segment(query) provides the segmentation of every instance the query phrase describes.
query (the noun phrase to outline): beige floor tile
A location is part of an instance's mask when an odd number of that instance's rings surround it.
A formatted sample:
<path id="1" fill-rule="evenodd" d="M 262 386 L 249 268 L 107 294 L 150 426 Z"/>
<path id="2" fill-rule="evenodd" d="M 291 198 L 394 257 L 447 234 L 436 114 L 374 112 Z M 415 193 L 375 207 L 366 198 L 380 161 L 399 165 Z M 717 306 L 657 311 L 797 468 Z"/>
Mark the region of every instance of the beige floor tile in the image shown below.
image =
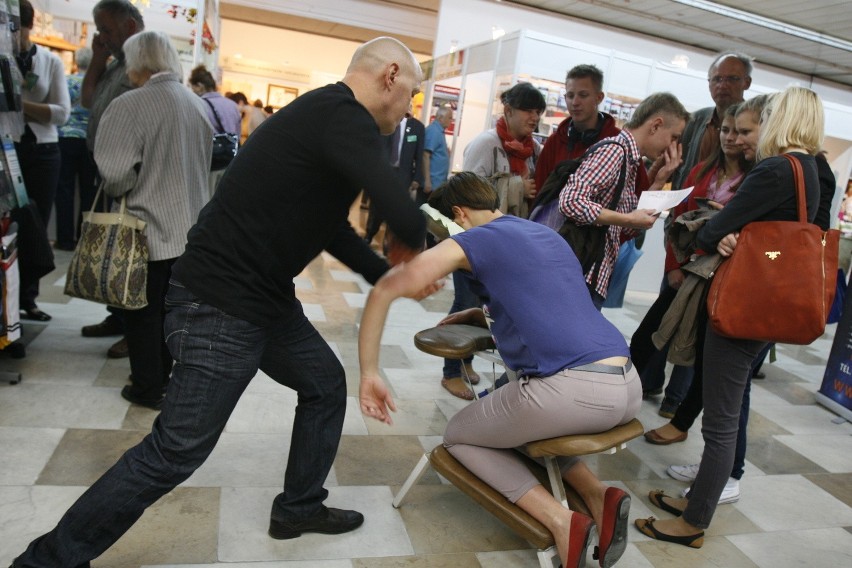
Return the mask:
<path id="1" fill-rule="evenodd" d="M 403 484 L 423 454 L 422 446 L 416 436 L 342 436 L 335 463 L 336 478 L 339 485 L 378 485 L 399 486 Z M 437 475 L 431 470 L 421 479 L 421 483 L 438 483 Z"/>
<path id="2" fill-rule="evenodd" d="M 399 510 L 415 551 L 418 555 L 430 554 L 527 549 L 530 545 L 517 536 L 501 522 L 454 487 L 442 485 L 416 485 L 409 493 Z"/>
<path id="3" fill-rule="evenodd" d="M 852 473 L 848 472 L 833 474 L 812 474 L 804 475 L 804 477 L 836 498 L 850 507 L 852 507 Z"/>
<path id="4" fill-rule="evenodd" d="M 140 442 L 145 436 L 145 432 L 133 430 L 69 429 L 64 435 L 52 457 L 40 474 L 37 485 L 54 485 L 87 486 L 92 484 L 118 460 L 127 450 Z"/>
<path id="5" fill-rule="evenodd" d="M 353 568 L 483 568 L 475 554 L 471 553 L 463 554 L 443 554 L 396 557 L 357 559 L 352 560 Z"/>
<path id="6" fill-rule="evenodd" d="M 773 437 L 769 438 L 748 438 L 747 455 L 748 461 L 756 466 L 768 475 L 779 474 L 820 473 L 826 473 L 827 470 Z"/>
<path id="7" fill-rule="evenodd" d="M 483 568 L 521 568 L 537 566 L 538 561 L 535 550 L 529 549 L 525 550 L 504 551 L 486 552 L 479 552 L 476 556 Z"/>
<path id="8" fill-rule="evenodd" d="M 148 509 L 139 521 L 109 550 L 91 563 L 93 568 L 135 567 L 144 564 L 162 564 L 167 563 L 190 564 L 215 562 L 217 558 L 217 528 L 219 524 L 219 488 L 177 488 Z"/>

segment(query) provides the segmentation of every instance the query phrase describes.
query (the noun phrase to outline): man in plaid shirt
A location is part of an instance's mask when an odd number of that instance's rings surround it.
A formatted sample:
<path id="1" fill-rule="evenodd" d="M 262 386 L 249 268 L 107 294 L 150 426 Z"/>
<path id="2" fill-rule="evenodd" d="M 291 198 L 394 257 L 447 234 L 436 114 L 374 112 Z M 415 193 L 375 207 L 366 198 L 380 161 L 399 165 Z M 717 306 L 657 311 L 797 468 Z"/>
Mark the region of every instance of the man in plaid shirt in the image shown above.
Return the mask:
<path id="1" fill-rule="evenodd" d="M 578 225 L 595 224 L 609 226 L 603 260 L 593 265 L 585 275 L 595 306 L 600 309 L 606 297 L 609 283 L 618 254 L 621 236 L 632 238 L 641 230 L 651 228 L 658 217 L 653 209 L 636 210 L 638 199 L 635 192 L 636 173 L 639 167 L 643 167 L 642 157 L 656 161 L 651 171 L 655 173 L 650 190 L 659 190 L 681 162 L 680 137 L 689 118 L 689 114 L 675 96 L 668 93 L 655 93 L 646 98 L 636 109 L 632 117 L 617 136 L 608 139 L 618 143 L 603 145 L 586 158 L 577 170 L 568 180 L 559 197 L 561 213 Z M 606 208 L 615 195 L 624 159 L 627 163 L 623 192 L 614 210 Z"/>

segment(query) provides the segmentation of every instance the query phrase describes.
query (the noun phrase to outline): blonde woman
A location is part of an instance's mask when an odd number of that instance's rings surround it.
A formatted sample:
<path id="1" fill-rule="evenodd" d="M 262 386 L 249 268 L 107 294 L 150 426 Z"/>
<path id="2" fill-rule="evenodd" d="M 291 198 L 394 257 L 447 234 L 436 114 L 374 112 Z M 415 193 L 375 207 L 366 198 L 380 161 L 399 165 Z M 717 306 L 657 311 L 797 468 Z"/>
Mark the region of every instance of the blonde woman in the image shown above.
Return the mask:
<path id="1" fill-rule="evenodd" d="M 801 162 L 804 175 L 808 221 L 813 221 L 820 206 L 820 188 L 815 157 L 822 145 L 824 134 L 824 117 L 822 103 L 813 91 L 800 87 L 791 87 L 774 97 L 762 113 L 757 155 L 758 163 L 747 176 L 731 201 L 697 233 L 698 246 L 706 251 L 715 250 L 727 258 L 736 249 L 738 232 L 747 224 L 754 221 L 797 220 L 797 211 L 795 183 L 791 165 L 782 154 L 789 154 Z M 704 406 L 703 431 L 705 447 L 698 473 L 688 498 L 675 499 L 655 490 L 649 495 L 651 503 L 671 513 L 681 513 L 678 518 L 658 521 L 653 518 L 636 520 L 637 529 L 652 538 L 698 548 L 703 544 L 704 529 L 709 526 L 733 465 L 741 403 L 754 358 L 766 345 L 766 341 L 721 337 L 708 324 L 704 349 Z"/>

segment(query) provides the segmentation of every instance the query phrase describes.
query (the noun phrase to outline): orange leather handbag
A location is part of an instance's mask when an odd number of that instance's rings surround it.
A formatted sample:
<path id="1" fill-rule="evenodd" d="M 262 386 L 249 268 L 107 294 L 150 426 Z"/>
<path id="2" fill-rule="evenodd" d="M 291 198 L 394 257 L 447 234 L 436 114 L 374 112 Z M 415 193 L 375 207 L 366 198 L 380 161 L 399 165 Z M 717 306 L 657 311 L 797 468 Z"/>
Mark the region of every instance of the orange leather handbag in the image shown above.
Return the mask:
<path id="1" fill-rule="evenodd" d="M 707 301 L 709 318 L 714 330 L 722 336 L 802 345 L 810 343 L 823 334 L 835 292 L 838 263 L 839 230 L 824 231 L 807 220 L 804 179 L 800 161 L 785 153 L 793 168 L 798 204 L 798 221 L 764 221 L 748 223 L 740 232 L 734 252 L 718 269 L 712 281 Z"/>

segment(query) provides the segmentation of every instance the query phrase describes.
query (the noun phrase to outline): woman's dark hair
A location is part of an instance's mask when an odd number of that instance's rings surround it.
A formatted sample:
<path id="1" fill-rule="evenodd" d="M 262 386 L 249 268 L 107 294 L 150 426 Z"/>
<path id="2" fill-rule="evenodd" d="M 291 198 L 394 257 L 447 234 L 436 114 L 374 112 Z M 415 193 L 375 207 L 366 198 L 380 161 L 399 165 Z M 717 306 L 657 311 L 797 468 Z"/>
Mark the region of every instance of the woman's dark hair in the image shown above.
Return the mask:
<path id="1" fill-rule="evenodd" d="M 517 84 L 508 90 L 502 93 L 501 100 L 503 104 L 515 109 L 522 110 L 537 110 L 543 113 L 546 107 L 546 100 L 540 91 L 530 83 L 526 82 L 522 82 Z"/>
<path id="2" fill-rule="evenodd" d="M 240 92 L 236 92 L 229 95 L 228 97 L 236 103 L 242 102 L 245 106 L 249 104 L 247 99 L 244 93 Z"/>
<path id="3" fill-rule="evenodd" d="M 718 166 L 719 170 L 725 171 L 725 156 L 721 144 L 719 150 L 715 156 L 710 156 L 701 163 L 701 166 L 696 176 L 696 180 L 702 179 L 714 166 Z M 743 153 L 741 153 L 738 161 L 741 172 L 745 175 L 750 171 L 755 162 L 748 161 L 745 157 Z M 739 108 L 740 104 L 735 104 L 728 107 L 723 114 L 725 118 L 735 118 Z M 731 189 L 735 192 L 744 177 Z"/>
<path id="4" fill-rule="evenodd" d="M 472 172 L 465 171 L 454 175 L 446 182 L 433 191 L 428 201 L 431 206 L 450 219 L 455 218 L 451 208 L 464 206 L 476 210 L 482 210 L 495 211 L 499 205 L 499 198 L 493 186 L 484 178 Z"/>
<path id="5" fill-rule="evenodd" d="M 20 0 L 20 13 L 21 27 L 24 28 L 32 29 L 34 24 L 34 9 L 32 5 L 29 0 Z"/>
<path id="6" fill-rule="evenodd" d="M 200 65 L 192 69 L 189 79 L 189 84 L 200 85 L 207 91 L 214 91 L 216 88 L 216 84 L 212 74 L 208 71 L 204 65 Z"/>

